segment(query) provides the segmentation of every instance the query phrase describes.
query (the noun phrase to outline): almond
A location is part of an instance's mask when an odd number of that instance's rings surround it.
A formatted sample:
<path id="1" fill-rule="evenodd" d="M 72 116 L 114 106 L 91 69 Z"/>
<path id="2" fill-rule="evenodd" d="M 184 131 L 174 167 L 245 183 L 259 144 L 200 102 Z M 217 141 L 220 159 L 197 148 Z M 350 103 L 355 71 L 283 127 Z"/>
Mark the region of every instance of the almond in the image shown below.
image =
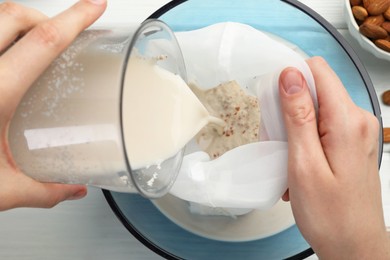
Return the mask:
<path id="1" fill-rule="evenodd" d="M 351 7 L 352 6 L 357 6 L 362 4 L 362 0 L 350 0 Z"/>
<path id="2" fill-rule="evenodd" d="M 388 34 L 386 30 L 381 27 L 377 25 L 364 23 L 359 27 L 359 31 L 365 36 L 371 39 L 383 39 L 387 38 Z"/>
<path id="3" fill-rule="evenodd" d="M 368 16 L 368 12 L 367 11 L 364 7 L 360 6 L 353 6 L 352 8 L 352 12 L 356 20 L 360 21 L 364 21 Z"/>
<path id="4" fill-rule="evenodd" d="M 364 0 L 363 2 L 365 7 L 370 15 L 378 15 L 384 13 L 390 6 L 390 0 Z"/>
<path id="5" fill-rule="evenodd" d="M 385 51 L 390 52 L 390 41 L 383 39 L 379 39 L 375 41 L 375 45 L 381 49 Z"/>
<path id="6" fill-rule="evenodd" d="M 383 139 L 384 143 L 390 143 L 390 128 L 384 128 L 383 131 Z"/>
<path id="7" fill-rule="evenodd" d="M 362 0 L 363 5 L 367 10 L 368 7 L 374 0 Z"/>
<path id="8" fill-rule="evenodd" d="M 382 96 L 382 100 L 384 104 L 390 106 L 390 90 L 386 90 L 388 91 L 383 92 L 381 98 Z"/>
<path id="9" fill-rule="evenodd" d="M 366 23 L 372 24 L 380 26 L 385 22 L 385 19 L 383 15 L 382 14 L 375 16 L 371 16 L 367 17 L 367 19 L 363 22 Z"/>
<path id="10" fill-rule="evenodd" d="M 385 21 L 387 22 L 382 23 L 381 27 L 382 25 L 382 29 L 383 27 L 389 34 L 390 32 L 390 21 Z"/>
<path id="11" fill-rule="evenodd" d="M 386 19 L 390 21 L 390 6 L 383 14 L 385 18 Z"/>

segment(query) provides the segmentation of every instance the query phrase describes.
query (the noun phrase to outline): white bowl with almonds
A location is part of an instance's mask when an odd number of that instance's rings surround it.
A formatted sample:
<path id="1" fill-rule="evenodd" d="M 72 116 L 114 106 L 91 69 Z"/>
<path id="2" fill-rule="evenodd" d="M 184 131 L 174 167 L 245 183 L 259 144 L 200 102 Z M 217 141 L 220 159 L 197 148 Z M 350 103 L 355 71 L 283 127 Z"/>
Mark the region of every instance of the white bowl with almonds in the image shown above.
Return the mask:
<path id="1" fill-rule="evenodd" d="M 390 0 L 345 0 L 345 8 L 344 8 L 347 25 L 352 36 L 358 41 L 362 48 L 368 51 L 378 58 L 390 61 Z"/>

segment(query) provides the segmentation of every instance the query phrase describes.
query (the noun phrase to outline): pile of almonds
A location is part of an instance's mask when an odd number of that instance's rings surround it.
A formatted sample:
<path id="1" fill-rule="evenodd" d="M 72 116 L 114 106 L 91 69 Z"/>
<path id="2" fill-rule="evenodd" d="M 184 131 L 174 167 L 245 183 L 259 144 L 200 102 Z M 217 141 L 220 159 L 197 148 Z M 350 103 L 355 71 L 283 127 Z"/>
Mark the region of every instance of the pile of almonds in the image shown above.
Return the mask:
<path id="1" fill-rule="evenodd" d="M 390 0 L 349 0 L 352 8 L 352 12 L 359 26 L 359 30 L 361 34 L 362 34 L 374 42 L 376 46 L 390 53 Z"/>
<path id="2" fill-rule="evenodd" d="M 390 106 L 390 90 L 386 90 L 382 95 L 382 100 L 385 106 Z M 383 127 L 383 139 L 384 143 L 390 143 L 390 129 L 389 127 L 385 127 L 384 129 Z"/>

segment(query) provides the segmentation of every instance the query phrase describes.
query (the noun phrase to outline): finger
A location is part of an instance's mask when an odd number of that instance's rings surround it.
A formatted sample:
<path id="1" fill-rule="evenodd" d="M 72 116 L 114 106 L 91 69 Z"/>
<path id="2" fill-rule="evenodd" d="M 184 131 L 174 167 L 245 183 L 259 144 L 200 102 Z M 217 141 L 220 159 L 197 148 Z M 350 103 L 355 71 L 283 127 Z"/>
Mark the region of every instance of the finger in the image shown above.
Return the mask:
<path id="1" fill-rule="evenodd" d="M 0 91 L 2 94 L 2 98 L 7 99 L 13 102 L 12 104 L 7 104 L 7 108 L 0 109 L 9 109 L 12 114 L 20 100 L 29 87 L 50 64 L 77 36 L 82 31 L 89 26 L 104 12 L 106 5 L 105 0 L 81 0 L 67 10 L 57 16 L 38 25 L 30 31 L 1 57 L 0 62 L 0 77 L 2 80 L 0 87 Z"/>
<path id="2" fill-rule="evenodd" d="M 346 145 L 349 141 L 351 134 L 349 125 L 357 118 L 356 108 L 339 78 L 336 74 L 324 59 L 319 57 L 308 59 L 307 62 L 311 70 L 316 83 L 316 88 L 318 97 L 318 101 L 320 109 L 319 114 L 319 123 L 318 125 L 322 143 L 324 149 L 327 154 L 328 160 L 334 161 L 334 155 L 339 156 L 344 153 L 348 147 Z M 342 155 L 338 160 L 344 160 Z M 331 148 L 331 152 L 327 150 Z"/>
<path id="3" fill-rule="evenodd" d="M 340 115 L 344 114 L 347 115 L 348 113 L 346 110 L 350 109 L 354 104 L 349 95 L 347 91 L 339 78 L 329 65 L 323 58 L 319 57 L 315 57 L 308 60 L 306 60 L 312 72 L 314 79 L 316 83 L 316 87 L 318 98 L 319 105 L 321 108 L 322 117 L 332 120 L 331 122 L 326 122 L 330 125 L 334 125 L 338 123 L 337 121 L 345 121 L 345 119 L 339 116 L 335 117 L 336 114 Z"/>
<path id="4" fill-rule="evenodd" d="M 21 194 L 18 202 L 17 207 L 28 207 L 45 208 L 49 208 L 53 207 L 59 203 L 68 200 L 73 200 L 80 199 L 86 196 L 87 192 L 86 186 L 82 185 L 59 184 L 49 183 L 41 183 L 31 179 L 30 184 L 23 186 L 25 190 Z"/>
<path id="5" fill-rule="evenodd" d="M 86 186 L 82 185 L 55 184 L 49 183 L 43 183 L 36 181 L 20 172 L 11 171 L 0 176 L 3 182 L 7 183 L 7 185 L 3 185 L 0 195 L 7 198 L 0 203 L 0 211 L 20 207 L 50 208 L 65 200 L 71 200 L 83 198 L 87 193 Z"/>
<path id="6" fill-rule="evenodd" d="M 47 19 L 45 15 L 36 10 L 17 4 L 13 2 L 5 2 L 0 4 L 0 24 L 5 26 L 0 26 L 0 52 L 4 51 L 13 41 L 28 31 L 39 23 Z"/>
<path id="7" fill-rule="evenodd" d="M 289 172 L 303 174 L 305 173 L 316 172 L 316 168 L 320 166 L 319 164 L 324 164 L 325 158 L 322 148 L 318 132 L 315 109 L 307 84 L 301 72 L 294 68 L 287 68 L 280 74 L 279 89 L 280 97 L 283 115 L 288 137 L 289 167 Z"/>
<path id="8" fill-rule="evenodd" d="M 290 201 L 289 192 L 289 190 L 288 190 L 283 194 L 282 199 L 282 200 L 286 202 Z"/>
<path id="9" fill-rule="evenodd" d="M 319 131 L 324 152 L 328 160 L 335 175 L 342 173 L 346 173 L 355 174 L 362 167 L 362 163 L 356 164 L 348 164 L 349 171 L 345 171 L 346 167 L 345 154 L 361 154 L 360 158 L 365 158 L 367 152 L 371 156 L 376 157 L 377 151 L 379 127 L 377 119 L 370 113 L 356 106 L 339 78 L 324 59 L 318 57 L 307 60 L 307 62 L 313 74 L 315 80 L 320 110 L 319 115 Z M 369 162 L 376 163 L 376 159 Z"/>
<path id="10" fill-rule="evenodd" d="M 311 98 L 310 92 L 302 73 L 295 68 L 287 68 L 281 73 L 280 78 L 279 89 L 284 119 L 286 125 L 289 145 L 293 146 L 296 149 L 302 149 L 307 152 L 319 150 L 321 146 L 318 134 L 316 119 L 316 115 L 313 102 Z"/>

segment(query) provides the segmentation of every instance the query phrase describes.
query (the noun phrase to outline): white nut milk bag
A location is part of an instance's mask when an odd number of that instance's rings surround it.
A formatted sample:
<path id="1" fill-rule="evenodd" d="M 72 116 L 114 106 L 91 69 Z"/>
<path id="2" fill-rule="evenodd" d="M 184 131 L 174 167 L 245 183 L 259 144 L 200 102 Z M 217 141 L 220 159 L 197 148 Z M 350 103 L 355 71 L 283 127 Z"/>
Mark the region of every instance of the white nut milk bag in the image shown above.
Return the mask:
<path id="1" fill-rule="evenodd" d="M 195 144 L 190 144 L 177 179 L 170 192 L 173 195 L 190 202 L 192 211 L 202 214 L 212 214 L 206 207 L 227 209 L 228 214 L 238 215 L 243 214 L 253 209 L 269 210 L 279 200 L 287 188 L 287 136 L 281 112 L 278 90 L 279 75 L 285 67 L 296 67 L 302 72 L 309 86 L 314 103 L 317 108 L 317 100 L 313 77 L 310 70 L 298 48 L 284 40 L 272 35 L 261 32 L 247 25 L 229 22 L 217 24 L 194 31 L 176 33 L 185 60 L 189 82 L 194 82 L 199 88 L 208 89 L 215 87 L 219 84 L 233 80 L 237 81 L 246 93 L 257 96 L 260 104 L 261 122 L 260 138 L 259 142 L 240 146 L 227 152 L 217 159 L 212 160 L 208 154 L 196 148 Z"/>

